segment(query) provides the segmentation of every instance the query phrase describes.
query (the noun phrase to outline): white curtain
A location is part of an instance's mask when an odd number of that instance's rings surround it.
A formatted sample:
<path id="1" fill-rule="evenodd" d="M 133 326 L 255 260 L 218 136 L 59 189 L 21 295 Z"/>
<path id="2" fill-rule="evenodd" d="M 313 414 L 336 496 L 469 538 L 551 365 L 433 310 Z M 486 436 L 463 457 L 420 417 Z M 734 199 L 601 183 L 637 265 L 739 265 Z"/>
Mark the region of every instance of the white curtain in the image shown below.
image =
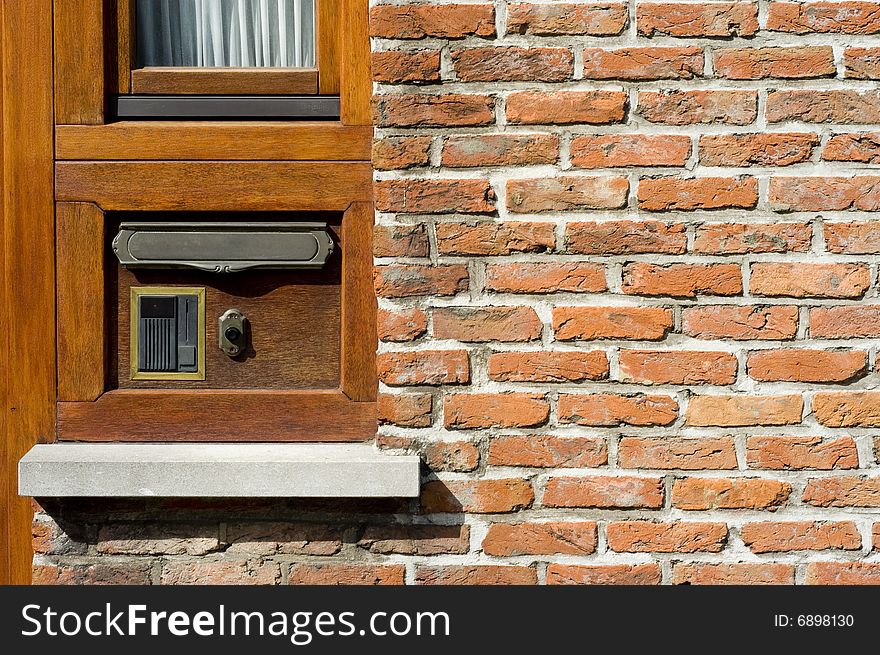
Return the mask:
<path id="1" fill-rule="evenodd" d="M 137 0 L 137 38 L 138 58 L 140 66 L 237 67 L 315 67 L 314 0 Z"/>

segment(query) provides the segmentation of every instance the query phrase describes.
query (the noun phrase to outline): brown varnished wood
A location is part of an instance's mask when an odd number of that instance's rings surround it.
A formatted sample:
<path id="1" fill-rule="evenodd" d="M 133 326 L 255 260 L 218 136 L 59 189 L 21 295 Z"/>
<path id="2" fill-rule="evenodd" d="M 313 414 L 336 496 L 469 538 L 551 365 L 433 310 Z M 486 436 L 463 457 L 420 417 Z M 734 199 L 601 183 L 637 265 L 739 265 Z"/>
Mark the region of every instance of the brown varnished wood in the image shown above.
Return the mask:
<path id="1" fill-rule="evenodd" d="M 362 202 L 352 205 L 343 218 L 343 254 L 342 335 L 342 389 L 352 399 L 358 401 L 375 401 L 377 395 L 376 350 L 377 340 L 376 317 L 376 300 L 372 282 L 372 247 L 373 203 Z"/>
<path id="2" fill-rule="evenodd" d="M 57 333 L 58 375 L 58 399 L 66 401 L 91 401 L 97 399 L 105 389 L 106 351 L 104 268 L 104 215 L 95 205 L 86 203 L 58 203 L 56 210 Z"/>
<path id="3" fill-rule="evenodd" d="M 342 6 L 341 37 L 340 49 L 342 58 L 340 75 L 341 83 L 340 93 L 341 113 L 341 121 L 348 125 L 371 125 L 370 108 L 372 89 L 372 83 L 370 62 L 369 21 L 369 5 L 365 0 L 339 0 Z"/>
<path id="4" fill-rule="evenodd" d="M 59 201 L 93 201 L 106 211 L 162 210 L 225 211 L 344 211 L 351 203 L 370 199 L 372 183 L 371 165 L 367 163 L 338 163 L 316 162 L 291 163 L 273 162 L 93 162 L 56 162 L 56 196 Z"/>
<path id="5" fill-rule="evenodd" d="M 52 196 L 53 106 L 52 3 L 44 2 L 2 2 L 2 132 L 4 136 L 2 182 L 3 199 L 4 285 L 3 306 L 5 362 L 1 374 L 5 382 L 2 487 L 7 528 L 3 572 L 4 581 L 25 585 L 31 581 L 32 550 L 31 543 L 32 510 L 30 500 L 17 495 L 17 462 L 36 443 L 53 439 L 56 380 L 55 353 L 54 205 Z"/>
<path id="6" fill-rule="evenodd" d="M 55 121 L 60 124 L 102 124 L 104 120 L 105 101 L 104 20 L 104 2 L 94 0 L 54 0 L 55 76 Z"/>
<path id="7" fill-rule="evenodd" d="M 341 313 L 340 260 L 338 249 L 322 270 L 310 271 L 252 271 L 233 274 L 212 274 L 181 270 L 128 270 L 116 264 L 117 276 L 115 307 L 116 378 L 119 388 L 272 389 L 337 389 L 340 381 L 340 317 Z M 130 290 L 132 286 L 177 286 L 206 288 L 206 379 L 202 381 L 130 381 Z M 218 317 L 232 307 L 248 316 L 249 328 L 248 347 L 242 355 L 231 359 L 218 348 Z"/>
<path id="8" fill-rule="evenodd" d="M 134 41 L 133 37 L 134 15 L 134 0 L 110 0 L 111 4 L 115 4 L 115 32 L 108 32 L 107 37 L 106 51 L 115 53 L 116 57 L 113 67 L 117 86 L 116 92 L 120 94 L 127 94 L 131 92 L 131 70 L 134 57 Z"/>
<path id="9" fill-rule="evenodd" d="M 363 126 L 345 126 L 337 122 L 251 122 L 123 121 L 100 126 L 58 126 L 56 133 L 56 158 L 62 160 L 194 160 L 368 161 L 371 155 L 372 128 Z"/>
<path id="10" fill-rule="evenodd" d="M 175 67 L 147 67 L 131 70 L 131 91 L 135 94 L 212 95 L 271 95 L 316 94 L 318 90 L 318 69 L 312 69 Z"/>
<path id="11" fill-rule="evenodd" d="M 316 7 L 316 32 L 317 36 L 316 49 L 317 62 L 319 70 L 319 94 L 339 95 L 340 85 L 340 0 L 318 0 Z"/>
<path id="12" fill-rule="evenodd" d="M 7 419 L 9 412 L 7 388 L 8 354 L 8 340 L 5 334 L 0 334 L 0 585 L 8 585 L 12 583 L 11 570 L 12 542 L 18 543 L 14 536 L 14 531 L 10 530 L 10 522 L 16 517 L 10 500 L 15 493 L 12 484 L 10 453 L 11 436 L 8 430 Z M 5 167 L 5 117 L 3 88 L 4 84 L 4 48 L 5 36 L 2 29 L 4 9 L 0 2 L 0 311 L 6 311 L 7 305 L 6 289 L 5 240 L 5 213 L 4 209 Z"/>
<path id="13" fill-rule="evenodd" d="M 58 403 L 59 438 L 63 440 L 86 441 L 247 441 L 363 441 L 374 437 L 377 427 L 375 403 L 352 402 L 339 391 L 296 392 L 202 391 L 120 391 L 107 392 L 93 403 Z"/>

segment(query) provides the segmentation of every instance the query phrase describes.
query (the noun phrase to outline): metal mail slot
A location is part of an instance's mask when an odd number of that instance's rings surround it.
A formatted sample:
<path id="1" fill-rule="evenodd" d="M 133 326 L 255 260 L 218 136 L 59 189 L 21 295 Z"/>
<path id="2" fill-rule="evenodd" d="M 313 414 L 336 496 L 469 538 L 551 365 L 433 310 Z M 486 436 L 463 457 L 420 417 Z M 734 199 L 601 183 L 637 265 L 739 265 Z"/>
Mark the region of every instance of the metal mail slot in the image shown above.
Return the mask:
<path id="1" fill-rule="evenodd" d="M 126 222 L 121 224 L 111 247 L 122 265 L 131 268 L 190 268 L 219 273 L 229 273 L 258 268 L 267 269 L 311 269 L 323 267 L 333 251 L 334 244 L 325 223 L 252 223 L 230 222 L 178 223 L 140 223 Z"/>

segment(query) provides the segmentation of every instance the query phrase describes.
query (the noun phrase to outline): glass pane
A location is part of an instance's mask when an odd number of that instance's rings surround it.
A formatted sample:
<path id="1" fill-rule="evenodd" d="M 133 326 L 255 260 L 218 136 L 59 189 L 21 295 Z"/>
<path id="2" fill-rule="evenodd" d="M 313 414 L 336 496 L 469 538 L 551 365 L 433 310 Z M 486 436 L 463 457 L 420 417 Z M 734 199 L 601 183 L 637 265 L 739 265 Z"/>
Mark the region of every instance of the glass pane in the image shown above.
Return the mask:
<path id="1" fill-rule="evenodd" d="M 315 67 L 314 0 L 137 0 L 137 57 L 139 66 L 230 67 Z"/>

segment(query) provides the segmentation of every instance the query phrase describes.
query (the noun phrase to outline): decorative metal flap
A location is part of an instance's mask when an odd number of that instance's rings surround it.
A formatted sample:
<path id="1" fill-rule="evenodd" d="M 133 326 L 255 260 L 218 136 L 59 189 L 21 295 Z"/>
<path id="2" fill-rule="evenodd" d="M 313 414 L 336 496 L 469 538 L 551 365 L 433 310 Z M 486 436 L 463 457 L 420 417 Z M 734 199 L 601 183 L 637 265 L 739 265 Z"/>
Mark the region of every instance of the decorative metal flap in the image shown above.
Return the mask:
<path id="1" fill-rule="evenodd" d="M 274 269 L 305 269 L 322 267 L 333 252 L 334 245 L 325 223 L 258 223 L 226 222 L 180 223 L 122 223 L 112 245 L 114 252 L 122 265 L 133 268 L 191 268 L 220 273 L 237 272 L 255 268 Z"/>

